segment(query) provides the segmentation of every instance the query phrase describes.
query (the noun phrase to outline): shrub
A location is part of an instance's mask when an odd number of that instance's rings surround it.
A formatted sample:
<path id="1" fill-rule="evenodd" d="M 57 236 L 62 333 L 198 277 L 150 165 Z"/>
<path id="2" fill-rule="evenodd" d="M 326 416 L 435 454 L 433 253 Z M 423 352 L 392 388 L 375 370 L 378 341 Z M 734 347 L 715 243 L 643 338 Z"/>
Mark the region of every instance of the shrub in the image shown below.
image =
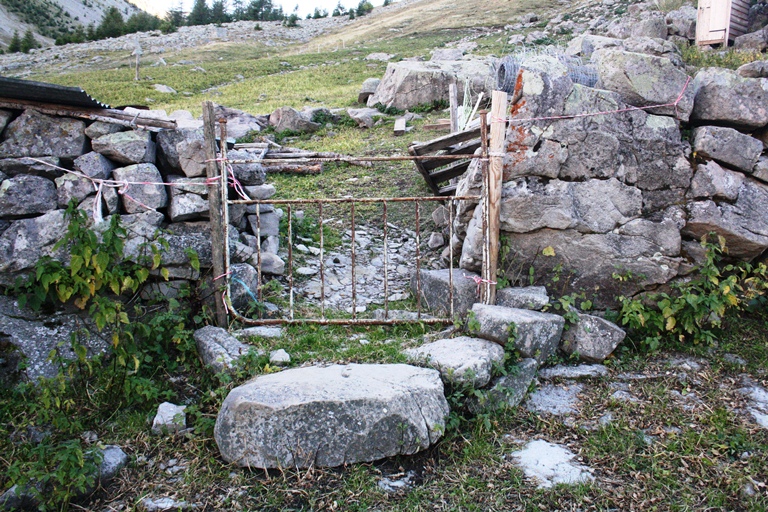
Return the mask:
<path id="1" fill-rule="evenodd" d="M 657 350 L 663 340 L 692 343 L 713 343 L 722 326 L 723 319 L 730 312 L 744 310 L 755 299 L 764 295 L 768 289 L 768 268 L 763 262 L 755 265 L 745 263 L 720 265 L 726 252 L 725 238 L 711 234 L 701 240 L 706 252 L 705 260 L 691 278 L 671 284 L 673 292 L 651 294 L 642 299 L 620 297 L 621 307 L 618 320 L 641 337 L 640 344 L 644 349 Z"/>

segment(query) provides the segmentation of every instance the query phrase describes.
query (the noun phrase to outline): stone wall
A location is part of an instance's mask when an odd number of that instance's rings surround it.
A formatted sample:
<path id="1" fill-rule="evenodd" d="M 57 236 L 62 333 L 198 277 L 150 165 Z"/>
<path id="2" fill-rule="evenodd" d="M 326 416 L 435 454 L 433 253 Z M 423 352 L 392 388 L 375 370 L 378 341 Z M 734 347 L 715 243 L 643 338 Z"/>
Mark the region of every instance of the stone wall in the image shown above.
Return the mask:
<path id="1" fill-rule="evenodd" d="M 670 58 L 603 47 L 590 55 L 600 77 L 595 89 L 572 83 L 564 66 L 551 57 L 531 57 L 522 64 L 515 93 L 521 98 L 511 106 L 512 122 L 507 130 L 501 211 L 502 240 L 511 248 L 503 265 L 511 279 L 527 274 L 533 266 L 536 284 L 554 285 L 552 277 L 558 275 L 557 288 L 563 292 L 585 292 L 603 306 L 613 304 L 615 297 L 653 289 L 689 273 L 704 254 L 698 240 L 711 231 L 725 237 L 732 258 L 749 261 L 761 255 L 768 246 L 768 159 L 764 154 L 768 130 L 768 78 L 752 64 L 735 71 L 713 68 L 700 70 L 690 81 L 683 67 Z M 457 211 L 455 248 L 462 251 L 461 267 L 477 271 L 481 258 L 480 209 L 474 204 L 461 204 Z M 459 182 L 458 195 L 477 193 L 481 182 L 477 165 Z M 676 105 L 573 118 L 569 116 L 676 103 Z M 524 119 L 566 115 L 565 119 L 524 121 Z"/>
<path id="2" fill-rule="evenodd" d="M 204 272 L 211 266 L 211 249 L 203 136 L 199 121 L 191 120 L 191 114 L 177 115 L 183 128 L 155 133 L 140 129 L 132 129 L 116 124 L 50 116 L 29 109 L 24 111 L 0 111 L 0 286 L 9 286 L 20 276 L 27 274 L 40 257 L 47 255 L 64 260 L 67 252 L 53 249 L 66 230 L 65 208 L 73 199 L 93 220 L 105 219 L 114 214 L 120 214 L 129 234 L 124 248 L 128 258 L 136 258 L 142 249 L 142 244 L 162 235 L 170 246 L 163 254 L 162 265 L 169 269 L 171 290 L 182 281 L 201 278 L 189 265 L 187 249 L 195 249 Z M 255 290 L 256 263 L 255 206 L 230 207 L 230 246 L 236 278 Z M 264 272 L 281 274 L 284 265 L 276 254 L 279 248 L 277 238 L 280 212 L 270 206 L 261 205 L 261 228 Z M 265 172 L 260 164 L 233 165 L 235 175 L 251 199 L 268 199 L 275 191 L 274 187 L 265 183 Z M 247 123 L 257 123 L 258 119 L 219 107 L 219 114 L 232 119 L 232 126 L 247 131 Z M 254 159 L 248 152 L 230 151 L 231 159 Z M 237 301 L 248 293 L 241 285 L 233 298 Z"/>

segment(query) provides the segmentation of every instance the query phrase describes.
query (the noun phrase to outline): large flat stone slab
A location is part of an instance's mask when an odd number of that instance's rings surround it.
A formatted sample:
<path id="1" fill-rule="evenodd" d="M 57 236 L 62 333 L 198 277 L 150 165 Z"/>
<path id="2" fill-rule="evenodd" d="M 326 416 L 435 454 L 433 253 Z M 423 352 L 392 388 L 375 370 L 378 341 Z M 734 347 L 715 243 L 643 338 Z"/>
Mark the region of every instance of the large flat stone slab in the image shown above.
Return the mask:
<path id="1" fill-rule="evenodd" d="M 519 351 L 523 357 L 535 359 L 541 363 L 557 349 L 563 331 L 564 319 L 557 315 L 526 310 L 492 305 L 478 304 L 473 305 L 474 321 L 470 319 L 469 326 L 472 334 L 505 345 L 509 344 Z"/>
<path id="2" fill-rule="evenodd" d="M 423 362 L 439 371 L 444 381 L 457 384 L 466 384 L 478 388 L 484 387 L 491 379 L 492 370 L 494 365 L 502 364 L 504 360 L 504 350 L 499 344 L 483 339 L 462 336 L 456 338 L 440 340 L 411 349 L 405 351 L 406 357 L 415 362 Z"/>
<path id="3" fill-rule="evenodd" d="M 455 316 L 464 316 L 477 299 L 477 286 L 474 280 L 475 277 L 479 278 L 478 274 L 458 269 L 422 270 L 418 274 L 420 282 L 422 306 L 437 315 L 449 315 L 451 306 L 451 290 L 452 288 L 453 312 Z M 418 296 L 417 276 L 415 272 L 410 281 L 411 290 L 414 296 Z"/>
<path id="4" fill-rule="evenodd" d="M 214 436 L 224 459 L 240 466 L 266 468 L 324 466 L 331 467 L 363 461 L 371 461 L 400 454 L 412 454 L 424 449 L 441 437 L 449 410 L 439 373 L 435 370 L 403 365 L 351 365 L 301 368 L 260 376 L 232 390 L 223 403 L 215 425 Z"/>

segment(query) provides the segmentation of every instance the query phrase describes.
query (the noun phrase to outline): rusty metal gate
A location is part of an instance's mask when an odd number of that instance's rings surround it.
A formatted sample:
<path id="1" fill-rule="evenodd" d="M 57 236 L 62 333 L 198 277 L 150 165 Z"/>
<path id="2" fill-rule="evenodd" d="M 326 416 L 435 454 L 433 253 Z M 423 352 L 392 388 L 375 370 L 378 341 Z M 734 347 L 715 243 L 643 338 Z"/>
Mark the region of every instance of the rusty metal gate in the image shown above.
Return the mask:
<path id="1" fill-rule="evenodd" d="M 477 201 L 483 208 L 483 249 L 482 272 L 478 285 L 483 303 L 495 302 L 495 278 L 498 254 L 499 208 L 501 185 L 502 152 L 506 122 L 506 93 L 496 92 L 493 97 L 490 128 L 490 148 L 488 144 L 487 113 L 481 113 L 481 155 L 447 155 L 424 157 L 417 156 L 311 158 L 312 162 L 332 161 L 353 163 L 378 162 L 443 158 L 450 160 L 477 158 L 481 161 L 483 176 L 482 194 L 477 196 L 355 198 L 335 198 L 283 200 L 279 199 L 257 200 L 243 198 L 235 200 L 228 199 L 228 188 L 239 186 L 230 164 L 262 163 L 265 159 L 243 160 L 228 160 L 226 143 L 222 142 L 217 153 L 216 132 L 213 104 L 207 101 L 203 105 L 203 113 L 209 194 L 213 265 L 217 324 L 224 327 L 233 319 L 247 325 L 291 324 L 389 325 L 418 322 L 430 324 L 452 323 L 454 319 L 453 276 L 453 207 L 459 201 Z M 231 265 L 228 239 L 230 205 L 255 205 L 257 255 L 257 300 L 262 301 L 261 205 L 281 205 L 286 208 L 287 222 L 287 260 L 284 274 L 288 287 L 288 310 L 279 318 L 248 318 L 233 308 L 231 297 Z M 449 292 L 447 316 L 427 316 L 422 313 L 420 231 L 421 203 L 447 202 L 449 214 Z M 416 256 L 415 271 L 417 310 L 413 318 L 390 318 L 389 312 L 388 206 L 394 204 L 413 204 L 415 219 Z M 355 229 L 355 207 L 360 204 L 380 204 L 382 209 L 383 255 L 383 318 L 360 318 L 357 313 L 357 296 Z M 349 205 L 352 309 L 350 318 L 331 318 L 327 316 L 324 255 L 325 245 L 323 232 L 324 206 L 329 205 Z M 319 216 L 320 316 L 297 317 L 295 308 L 293 207 L 297 205 L 315 205 Z M 226 120 L 218 120 L 220 141 L 227 141 Z"/>

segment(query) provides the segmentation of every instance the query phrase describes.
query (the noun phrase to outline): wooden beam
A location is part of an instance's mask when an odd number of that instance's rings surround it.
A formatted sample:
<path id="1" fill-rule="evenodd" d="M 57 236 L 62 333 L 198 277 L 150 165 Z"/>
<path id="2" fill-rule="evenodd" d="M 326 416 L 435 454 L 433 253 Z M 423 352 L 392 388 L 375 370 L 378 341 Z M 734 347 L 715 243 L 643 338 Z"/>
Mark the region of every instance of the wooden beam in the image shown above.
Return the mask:
<path id="1" fill-rule="evenodd" d="M 449 84 L 449 95 L 450 117 L 450 129 L 451 133 L 455 133 L 459 131 L 458 108 L 458 89 L 456 84 Z"/>
<path id="2" fill-rule="evenodd" d="M 507 93 L 503 91 L 493 91 L 490 128 L 489 163 L 488 190 L 486 198 L 488 202 L 488 226 L 489 246 L 487 276 L 483 277 L 488 281 L 495 282 L 498 265 L 500 225 L 500 207 L 502 183 L 503 161 L 504 144 L 506 135 L 507 111 Z M 488 282 L 488 304 L 495 304 L 496 285 Z"/>
<path id="3" fill-rule="evenodd" d="M 203 106 L 203 118 L 206 160 L 206 173 L 209 180 L 209 191 L 208 195 L 211 232 L 212 254 L 212 262 L 214 279 L 218 278 L 222 279 L 226 269 L 224 244 L 229 242 L 224 237 L 223 213 L 221 195 L 219 188 L 221 183 L 219 169 L 216 160 L 217 156 L 216 137 L 215 133 L 216 125 L 214 114 L 214 104 L 210 101 L 204 101 Z M 222 282 L 213 281 L 215 304 L 215 319 L 218 326 L 226 329 L 228 325 L 228 317 L 221 290 L 223 291 Z"/>
<path id="4" fill-rule="evenodd" d="M 420 143 L 412 145 L 413 151 L 411 154 L 416 155 L 424 155 L 439 150 L 457 143 L 465 142 L 480 136 L 480 129 L 479 127 L 452 134 L 449 134 L 425 143 Z"/>
<path id="5" fill-rule="evenodd" d="M 45 114 L 50 115 L 81 118 L 118 124 L 131 127 L 138 126 L 153 131 L 158 131 L 162 129 L 176 129 L 176 122 L 171 120 L 164 120 L 146 117 L 139 117 L 114 109 L 107 109 L 83 108 L 14 99 L 0 98 L 0 108 L 4 108 L 18 110 L 33 109 Z"/>

